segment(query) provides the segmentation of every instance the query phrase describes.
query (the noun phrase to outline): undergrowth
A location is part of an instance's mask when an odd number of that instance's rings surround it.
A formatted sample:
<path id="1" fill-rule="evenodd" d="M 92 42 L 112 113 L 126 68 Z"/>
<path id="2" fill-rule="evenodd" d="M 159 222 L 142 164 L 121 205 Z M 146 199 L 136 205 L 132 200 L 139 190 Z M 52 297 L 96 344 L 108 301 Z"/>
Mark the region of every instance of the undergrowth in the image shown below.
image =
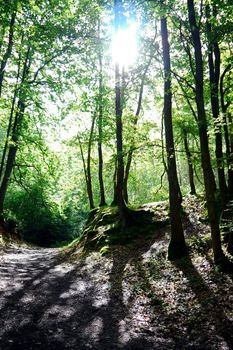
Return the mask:
<path id="1" fill-rule="evenodd" d="M 104 255 L 108 252 L 110 247 L 116 245 L 125 245 L 130 243 L 135 239 L 141 236 L 149 238 L 156 234 L 156 229 L 166 225 L 168 222 L 168 215 L 163 213 L 167 209 L 165 204 L 161 208 L 161 203 L 156 207 L 148 206 L 144 206 L 135 210 L 131 209 L 128 209 L 127 214 L 127 223 L 124 228 L 122 228 L 117 207 L 104 207 L 95 209 L 91 211 L 83 232 L 80 238 L 72 243 L 69 247 L 76 245 L 83 248 L 87 251 L 94 250 L 100 251 L 100 253 Z"/>

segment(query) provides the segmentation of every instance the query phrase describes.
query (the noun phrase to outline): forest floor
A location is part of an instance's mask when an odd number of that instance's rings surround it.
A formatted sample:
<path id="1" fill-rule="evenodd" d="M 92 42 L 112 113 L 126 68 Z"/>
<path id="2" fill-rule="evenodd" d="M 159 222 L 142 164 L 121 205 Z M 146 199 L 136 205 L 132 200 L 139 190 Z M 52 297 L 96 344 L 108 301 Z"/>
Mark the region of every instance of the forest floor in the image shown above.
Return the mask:
<path id="1" fill-rule="evenodd" d="M 134 243 L 124 246 L 116 245 L 106 257 L 95 251 L 86 255 L 78 251 L 67 251 L 56 249 L 48 249 L 12 246 L 0 248 L 0 346 L 2 350 L 72 349 L 76 350 L 93 349 L 105 350 L 124 349 L 150 349 L 171 350 L 193 349 L 214 350 L 233 349 L 233 285 L 231 276 L 215 271 L 210 249 L 202 236 L 208 234 L 208 227 L 199 221 L 199 213 L 195 208 L 189 210 L 189 214 L 184 219 L 185 234 L 190 240 L 194 236 L 190 257 L 172 263 L 166 260 L 166 252 L 169 234 L 169 226 L 157 229 L 152 238 L 139 237 Z"/>

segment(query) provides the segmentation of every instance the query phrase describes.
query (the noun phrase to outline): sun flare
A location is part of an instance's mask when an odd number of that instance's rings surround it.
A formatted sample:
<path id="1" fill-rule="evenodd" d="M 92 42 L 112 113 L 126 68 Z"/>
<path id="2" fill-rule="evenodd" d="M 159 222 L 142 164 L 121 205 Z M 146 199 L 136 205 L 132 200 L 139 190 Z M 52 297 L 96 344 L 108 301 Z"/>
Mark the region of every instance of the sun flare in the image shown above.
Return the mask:
<path id="1" fill-rule="evenodd" d="M 112 54 L 114 62 L 118 63 L 121 66 L 127 67 L 131 65 L 135 62 L 137 54 L 137 42 L 136 37 L 137 25 L 134 21 L 128 28 L 124 29 L 119 29 L 117 33 L 113 36 L 112 45 Z"/>

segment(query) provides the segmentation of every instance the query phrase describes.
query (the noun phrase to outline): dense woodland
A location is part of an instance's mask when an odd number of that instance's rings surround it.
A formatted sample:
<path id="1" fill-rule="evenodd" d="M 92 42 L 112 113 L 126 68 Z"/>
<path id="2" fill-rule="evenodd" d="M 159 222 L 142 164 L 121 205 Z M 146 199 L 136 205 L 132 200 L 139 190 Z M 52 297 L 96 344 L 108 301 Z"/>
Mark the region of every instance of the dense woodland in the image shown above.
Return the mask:
<path id="1" fill-rule="evenodd" d="M 232 76 L 232 3 L 226 0 L 196 1 L 138 1 L 38 0 L 2 0 L 0 4 L 1 14 L 0 41 L 0 157 L 0 211 L 2 223 L 8 230 L 14 230 L 26 241 L 45 246 L 62 245 L 80 236 L 89 211 L 94 212 L 102 207 L 118 208 L 119 231 L 124 231 L 132 222 L 136 208 L 145 203 L 169 200 L 169 211 L 171 230 L 168 258 L 172 260 L 188 254 L 182 226 L 182 199 L 189 194 L 204 198 L 211 232 L 212 245 L 215 263 L 220 264 L 226 260 L 226 255 L 233 250 L 233 238 L 231 232 L 231 209 L 233 197 L 233 175 Z M 223 222 L 227 222 L 225 229 L 225 247 L 222 240 Z"/>
<path id="2" fill-rule="evenodd" d="M 91 350 L 233 350 L 233 111 L 231 102 L 233 97 L 232 73 L 233 57 L 233 2 L 228 0 L 0 0 L 0 316 L 0 348 L 6 350 Z"/>

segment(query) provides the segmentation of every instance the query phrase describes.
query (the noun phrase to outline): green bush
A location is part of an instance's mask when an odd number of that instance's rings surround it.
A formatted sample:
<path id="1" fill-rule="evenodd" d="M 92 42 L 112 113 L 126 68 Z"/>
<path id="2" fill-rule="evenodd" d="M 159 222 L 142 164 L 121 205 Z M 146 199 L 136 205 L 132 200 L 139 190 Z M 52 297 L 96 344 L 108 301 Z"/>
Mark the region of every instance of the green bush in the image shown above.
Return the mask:
<path id="1" fill-rule="evenodd" d="M 34 244 L 46 247 L 60 246 L 66 244 L 79 236 L 80 227 L 86 218 L 85 212 L 74 213 L 69 207 L 64 206 L 62 212 L 57 204 L 51 200 L 43 189 L 35 183 L 28 191 L 19 189 L 14 192 L 10 191 L 6 199 L 6 219 L 14 219 L 17 223 L 18 230 L 23 240 Z"/>

